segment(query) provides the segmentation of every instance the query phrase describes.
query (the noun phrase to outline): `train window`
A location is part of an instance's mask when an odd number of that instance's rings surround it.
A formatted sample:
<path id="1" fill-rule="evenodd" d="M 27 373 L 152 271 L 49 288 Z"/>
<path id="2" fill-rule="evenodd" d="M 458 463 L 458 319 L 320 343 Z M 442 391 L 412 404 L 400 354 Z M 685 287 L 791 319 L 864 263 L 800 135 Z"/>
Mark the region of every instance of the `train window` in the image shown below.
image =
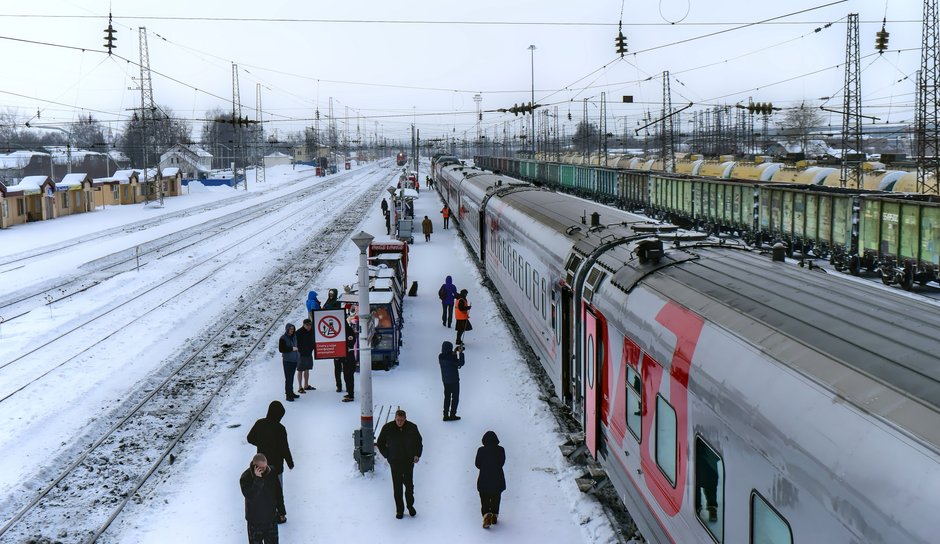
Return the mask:
<path id="1" fill-rule="evenodd" d="M 751 497 L 751 525 L 750 544 L 793 544 L 792 532 L 789 525 L 781 515 L 754 490 Z"/>
<path id="2" fill-rule="evenodd" d="M 531 277 L 531 269 L 529 263 L 525 261 L 524 268 L 524 274 L 522 278 L 522 283 L 524 283 L 524 288 L 527 299 L 528 297 L 531 301 L 532 294 L 529 282 L 529 278 Z"/>
<path id="3" fill-rule="evenodd" d="M 695 509 L 699 521 L 718 543 L 723 542 L 723 519 L 724 485 L 723 463 L 721 458 L 700 436 L 696 436 L 695 447 Z"/>
<path id="4" fill-rule="evenodd" d="M 524 260 L 522 256 L 518 255 L 517 260 L 518 258 L 517 268 L 518 266 L 518 275 L 516 276 L 516 280 L 519 286 L 520 290 L 524 289 L 525 279 L 526 277 L 523 273 L 524 269 Z"/>
<path id="5" fill-rule="evenodd" d="M 546 300 L 546 280 L 543 278 L 541 278 L 541 290 L 540 294 L 541 298 L 541 308 L 542 316 L 543 320 L 547 319 Z"/>
<path id="6" fill-rule="evenodd" d="M 538 312 L 540 308 L 539 283 L 539 275 L 537 271 L 533 269 L 532 274 L 532 297 L 534 308 Z"/>
<path id="7" fill-rule="evenodd" d="M 655 420 L 655 456 L 657 464 L 674 488 L 676 481 L 677 457 L 677 423 L 675 410 L 661 395 L 657 395 L 657 406 Z"/>
<path id="8" fill-rule="evenodd" d="M 626 390 L 627 394 L 627 426 L 638 442 L 640 440 L 642 425 L 642 385 L 639 373 L 633 367 L 627 366 L 627 386 Z"/>
<path id="9" fill-rule="evenodd" d="M 510 263 L 509 274 L 513 277 L 513 281 L 516 281 L 517 276 L 516 265 L 516 253 L 514 249 L 511 249 L 509 254 L 510 258 Z"/>

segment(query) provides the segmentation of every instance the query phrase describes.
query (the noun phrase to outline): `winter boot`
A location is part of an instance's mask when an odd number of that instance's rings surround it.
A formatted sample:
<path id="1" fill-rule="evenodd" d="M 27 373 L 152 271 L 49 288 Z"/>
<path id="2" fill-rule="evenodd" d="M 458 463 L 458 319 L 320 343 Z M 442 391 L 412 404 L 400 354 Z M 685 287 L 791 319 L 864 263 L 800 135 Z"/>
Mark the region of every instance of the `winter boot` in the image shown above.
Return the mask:
<path id="1" fill-rule="evenodd" d="M 488 529 L 491 526 L 493 514 L 491 513 L 486 513 L 483 517 L 483 521 L 482 526 L 484 529 Z"/>
<path id="2" fill-rule="evenodd" d="M 492 514 L 492 524 L 495 525 L 496 525 L 498 521 L 498 514 Z"/>
<path id="3" fill-rule="evenodd" d="M 450 421 L 453 419 L 446 413 L 448 412 L 444 412 L 443 415 L 443 421 Z"/>
<path id="4" fill-rule="evenodd" d="M 455 413 L 449 416 L 449 420 L 452 421 L 456 421 L 461 419 L 461 417 L 456 415 Z"/>

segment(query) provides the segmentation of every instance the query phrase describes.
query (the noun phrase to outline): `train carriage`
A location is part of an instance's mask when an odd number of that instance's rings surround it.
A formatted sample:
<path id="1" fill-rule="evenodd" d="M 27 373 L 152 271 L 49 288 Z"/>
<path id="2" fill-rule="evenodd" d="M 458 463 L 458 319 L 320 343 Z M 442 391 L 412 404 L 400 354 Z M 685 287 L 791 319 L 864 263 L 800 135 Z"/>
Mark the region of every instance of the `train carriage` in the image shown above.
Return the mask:
<path id="1" fill-rule="evenodd" d="M 859 258 L 865 261 L 872 261 L 878 263 L 882 279 L 887 284 L 897 283 L 906 290 L 910 290 L 915 282 L 923 284 L 929 281 L 937 281 L 940 264 L 940 201 L 935 197 L 920 195 L 884 196 L 865 196 L 861 201 L 859 245 Z"/>

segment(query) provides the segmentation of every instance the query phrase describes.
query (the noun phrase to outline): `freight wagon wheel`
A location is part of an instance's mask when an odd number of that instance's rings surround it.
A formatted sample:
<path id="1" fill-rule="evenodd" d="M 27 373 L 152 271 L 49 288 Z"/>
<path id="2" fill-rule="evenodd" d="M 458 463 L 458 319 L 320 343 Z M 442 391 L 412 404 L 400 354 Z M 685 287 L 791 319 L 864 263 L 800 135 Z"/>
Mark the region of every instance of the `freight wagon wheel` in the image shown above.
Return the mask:
<path id="1" fill-rule="evenodd" d="M 899 279 L 899 283 L 902 288 L 907 291 L 912 290 L 913 284 L 913 274 L 910 270 L 906 270 L 901 273 L 901 277 Z"/>
<path id="2" fill-rule="evenodd" d="M 853 255 L 849 260 L 848 269 L 852 275 L 858 276 L 860 272 L 860 262 L 858 256 Z"/>

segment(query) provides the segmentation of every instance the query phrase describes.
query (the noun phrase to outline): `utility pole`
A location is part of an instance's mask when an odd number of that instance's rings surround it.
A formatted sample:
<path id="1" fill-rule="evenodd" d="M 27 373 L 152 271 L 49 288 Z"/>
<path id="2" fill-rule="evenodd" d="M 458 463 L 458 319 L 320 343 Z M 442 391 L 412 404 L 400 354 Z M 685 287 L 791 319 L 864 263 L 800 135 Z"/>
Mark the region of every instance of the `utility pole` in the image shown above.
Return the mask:
<path id="1" fill-rule="evenodd" d="M 937 111 L 940 106 L 940 90 L 938 86 L 938 50 L 940 43 L 938 36 L 938 0 L 923 0 L 924 4 L 920 78 L 918 82 L 920 87 L 919 98 L 919 125 L 917 129 L 917 159 L 918 163 L 917 176 L 917 191 L 923 193 L 938 194 L 940 187 L 940 116 Z"/>
<path id="2" fill-rule="evenodd" d="M 862 188 L 861 163 L 858 154 L 862 154 L 860 77 L 859 54 L 859 36 L 858 13 L 849 13 L 847 23 L 846 54 L 844 89 L 842 136 L 842 160 L 840 176 L 840 187 Z M 853 157 L 848 153 L 849 145 L 853 148 Z"/>
<path id="3" fill-rule="evenodd" d="M 537 46 L 531 45 L 527 48 L 530 50 L 531 62 L 531 100 L 530 104 L 533 108 L 535 104 L 534 97 L 534 52 Z M 530 136 L 530 143 L 532 151 L 532 158 L 535 158 L 535 137 L 534 114 L 531 121 Z"/>
<path id="4" fill-rule="evenodd" d="M 661 128 L 662 133 L 661 150 L 661 158 L 663 165 L 663 171 L 671 173 L 675 171 L 675 160 L 674 149 L 675 151 L 673 114 L 671 103 L 670 80 L 668 71 L 663 71 L 663 116 Z"/>
<path id="5" fill-rule="evenodd" d="M 234 140 L 233 145 L 234 149 L 233 166 L 233 176 L 237 175 L 237 171 L 239 160 L 239 152 L 243 150 L 243 144 L 242 131 L 240 126 L 242 121 L 242 114 L 240 100 L 240 95 L 238 71 L 237 64 L 232 62 L 232 74 L 233 96 L 232 106 L 233 130 Z M 244 187 L 246 192 L 248 188 L 247 177 L 247 172 L 245 172 Z"/>
<path id="6" fill-rule="evenodd" d="M 607 166 L 607 157 L 608 141 L 607 134 L 606 111 L 606 93 L 602 91 L 601 96 L 600 110 L 599 117 L 599 131 L 600 135 L 599 144 L 599 154 L 603 154 L 603 165 Z"/>
<path id="7" fill-rule="evenodd" d="M 372 321 L 369 292 L 368 248 L 374 237 L 363 230 L 351 238 L 360 251 L 358 274 L 358 337 L 360 362 L 360 429 L 354 431 L 354 457 L 361 473 L 371 472 L 374 468 L 374 434 L 372 382 L 371 378 L 372 364 Z"/>
<path id="8" fill-rule="evenodd" d="M 263 133 L 262 112 L 261 83 L 256 83 L 256 120 L 258 125 L 257 134 L 257 152 L 256 183 L 264 183 L 266 175 L 264 160 L 264 137 Z"/>
<path id="9" fill-rule="evenodd" d="M 148 148 L 151 144 L 147 127 L 154 122 L 156 109 L 154 101 L 150 68 L 149 63 L 149 54 L 147 42 L 146 27 L 139 27 L 140 70 L 141 112 L 140 116 L 142 131 L 142 141 L 144 186 L 147 187 L 148 179 Z M 154 182 L 155 195 L 161 206 L 165 203 L 161 183 Z M 150 191 L 145 196 L 146 201 L 150 201 Z"/>

